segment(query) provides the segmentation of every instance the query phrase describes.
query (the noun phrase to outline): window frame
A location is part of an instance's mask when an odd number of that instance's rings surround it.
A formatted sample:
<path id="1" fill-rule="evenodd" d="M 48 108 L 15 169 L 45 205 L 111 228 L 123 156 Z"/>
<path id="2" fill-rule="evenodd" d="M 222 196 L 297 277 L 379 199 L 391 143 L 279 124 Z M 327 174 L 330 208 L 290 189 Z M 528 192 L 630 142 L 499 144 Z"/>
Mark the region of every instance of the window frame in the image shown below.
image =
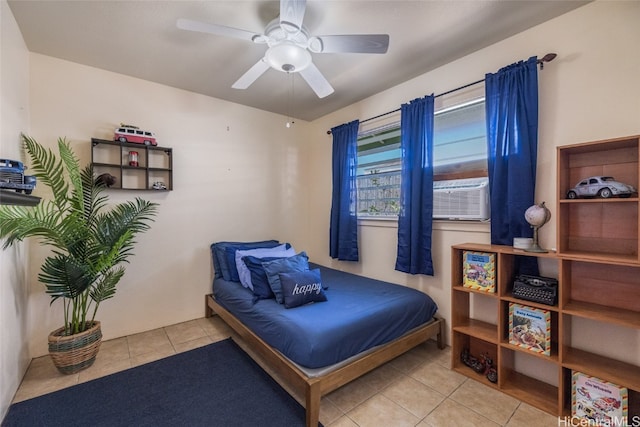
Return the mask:
<path id="1" fill-rule="evenodd" d="M 486 102 L 484 95 L 484 83 L 479 87 L 470 89 L 461 94 L 457 94 L 437 99 L 436 110 L 433 115 L 436 116 L 477 104 L 482 103 L 483 107 Z M 488 177 L 488 152 L 485 159 L 477 163 L 483 163 L 478 167 L 472 167 L 457 171 L 450 168 L 442 171 L 445 168 L 438 168 L 443 172 L 437 172 L 434 167 L 434 182 L 439 181 L 471 178 Z M 361 127 L 366 129 L 359 131 L 358 140 L 367 136 L 400 129 L 400 114 L 399 112 L 367 126 L 364 122 Z M 361 190 L 360 185 L 361 179 L 366 179 L 366 174 L 357 174 L 358 190 L 358 199 L 356 212 L 358 219 L 369 220 L 380 220 L 384 221 L 397 220 L 398 214 L 369 214 L 365 212 L 360 212 Z M 487 134 L 485 125 L 485 139 Z M 397 170 L 400 173 L 400 164 Z"/>

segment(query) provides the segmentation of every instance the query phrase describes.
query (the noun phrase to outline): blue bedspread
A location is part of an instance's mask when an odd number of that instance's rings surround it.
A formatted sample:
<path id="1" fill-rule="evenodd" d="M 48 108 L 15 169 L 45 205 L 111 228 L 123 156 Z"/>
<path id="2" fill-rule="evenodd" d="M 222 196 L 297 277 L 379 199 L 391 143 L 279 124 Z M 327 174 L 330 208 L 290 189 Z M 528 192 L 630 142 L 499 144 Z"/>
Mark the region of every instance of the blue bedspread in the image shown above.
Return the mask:
<path id="1" fill-rule="evenodd" d="M 215 300 L 266 342 L 296 363 L 309 368 L 319 368 L 334 364 L 377 345 L 389 342 L 414 328 L 431 320 L 437 310 L 435 302 L 427 295 L 412 288 L 363 277 L 310 263 L 310 268 L 320 268 L 323 286 L 328 287 L 326 293 L 328 301 L 289 309 L 271 299 L 254 301 L 252 292 L 239 283 L 226 281 L 220 278 L 215 279 L 213 288 Z"/>

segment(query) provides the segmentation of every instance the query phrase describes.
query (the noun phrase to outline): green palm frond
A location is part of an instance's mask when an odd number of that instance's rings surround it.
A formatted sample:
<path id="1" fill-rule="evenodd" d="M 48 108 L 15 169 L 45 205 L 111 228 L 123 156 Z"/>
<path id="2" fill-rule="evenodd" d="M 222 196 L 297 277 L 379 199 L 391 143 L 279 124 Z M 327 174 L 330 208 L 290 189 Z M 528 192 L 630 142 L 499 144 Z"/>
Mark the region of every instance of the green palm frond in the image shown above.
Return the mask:
<path id="1" fill-rule="evenodd" d="M 78 158 L 71 149 L 68 141 L 64 139 L 58 139 L 58 147 L 61 159 L 65 166 L 65 169 L 73 191 L 70 193 L 72 194 L 71 203 L 74 207 L 76 209 L 84 211 L 83 188 L 83 182 Z"/>
<path id="2" fill-rule="evenodd" d="M 96 278 L 90 268 L 84 263 L 64 254 L 58 253 L 45 259 L 38 277 L 41 282 L 45 284 L 46 292 L 52 296 L 52 302 L 59 298 L 66 298 L 73 299 L 77 297 L 87 290 Z"/>
<path id="3" fill-rule="evenodd" d="M 6 248 L 12 245 L 17 241 L 21 241 L 28 237 L 38 237 L 42 239 L 44 243 L 60 248 L 64 248 L 64 240 L 60 234 L 59 225 L 63 216 L 52 201 L 44 201 L 32 209 L 20 206 L 3 206 L 0 210 L 0 238 L 6 239 L 2 247 Z"/>
<path id="4" fill-rule="evenodd" d="M 50 149 L 46 149 L 30 137 L 22 134 L 23 142 L 32 162 L 32 168 L 38 181 L 50 188 L 53 194 L 53 199 L 60 211 L 65 210 L 67 204 L 68 184 L 65 179 L 64 169 L 62 161 L 57 159 L 55 155 Z"/>
<path id="5" fill-rule="evenodd" d="M 87 322 L 87 315 L 92 305 L 94 317 L 101 302 L 114 296 L 117 284 L 124 275 L 125 269 L 120 264 L 127 261 L 133 253 L 135 235 L 150 229 L 149 223 L 153 221 L 158 205 L 138 198 L 132 201 L 109 206 L 104 186 L 96 185 L 91 165 L 81 168 L 77 157 L 66 140 L 58 139 L 59 158 L 50 150 L 43 147 L 33 139 L 23 135 L 24 144 L 32 163 L 32 168 L 39 184 L 47 186 L 53 194 L 53 200 L 42 200 L 36 207 L 0 206 L 0 238 L 4 239 L 5 248 L 29 237 L 36 237 L 41 244 L 52 246 L 52 255 L 48 256 L 43 263 L 38 278 L 44 285 L 52 303 L 59 299 L 64 299 L 64 325 L 67 331 L 80 332 L 93 322 Z"/>
<path id="6" fill-rule="evenodd" d="M 99 185 L 95 185 L 95 180 L 92 165 L 87 165 L 81 172 L 82 187 L 83 193 L 82 198 L 83 198 L 85 218 L 88 223 L 93 223 L 97 214 L 105 208 L 108 200 L 107 196 L 103 194 L 105 187 Z"/>
<path id="7" fill-rule="evenodd" d="M 108 271 L 111 267 L 127 261 L 128 256 L 132 254 L 133 245 L 131 243 L 133 239 L 133 233 L 128 229 L 117 241 L 109 245 L 100 245 L 101 250 L 100 255 L 96 260 L 95 264 L 95 268 L 97 271 L 104 272 Z M 101 243 L 95 242 L 99 245 Z"/>
<path id="8" fill-rule="evenodd" d="M 123 236 L 129 236 L 121 244 L 122 257 L 119 262 L 125 261 L 134 243 L 133 238 L 135 234 L 145 231 L 149 228 L 148 222 L 151 221 L 157 210 L 157 204 L 136 198 L 134 202 L 128 202 L 122 203 L 116 206 L 110 211 L 100 216 L 96 233 L 96 237 L 100 243 L 108 247 L 114 247 L 120 242 Z"/>
<path id="9" fill-rule="evenodd" d="M 124 267 L 120 266 L 109 271 L 103 276 L 101 278 L 92 289 L 90 293 L 91 299 L 98 304 L 103 301 L 113 297 L 115 294 L 117 284 L 125 273 Z"/>

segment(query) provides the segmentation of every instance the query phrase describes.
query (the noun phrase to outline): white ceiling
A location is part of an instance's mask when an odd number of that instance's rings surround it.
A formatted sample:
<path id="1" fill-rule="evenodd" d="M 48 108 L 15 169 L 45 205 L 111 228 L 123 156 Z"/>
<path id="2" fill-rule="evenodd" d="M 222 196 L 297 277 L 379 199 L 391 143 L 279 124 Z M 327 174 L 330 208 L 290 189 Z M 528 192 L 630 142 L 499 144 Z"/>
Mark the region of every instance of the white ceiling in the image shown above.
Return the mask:
<path id="1" fill-rule="evenodd" d="M 387 54 L 313 54 L 313 61 L 335 89 L 334 93 L 320 100 L 299 75 L 290 75 L 270 69 L 246 90 L 231 89 L 231 85 L 264 55 L 266 47 L 242 40 L 181 30 L 176 27 L 177 18 L 187 18 L 262 33 L 267 23 L 279 15 L 278 1 L 207 1 L 103 0 L 61 1 L 9 0 L 8 2 L 30 51 L 171 86 L 305 120 L 312 120 L 384 90 L 583 5 L 585 1 L 552 0 L 534 1 L 479 0 L 383 1 L 308 1 L 304 24 L 312 35 L 385 33 L 391 35 Z M 527 52 L 527 55 L 543 55 L 549 52 Z"/>

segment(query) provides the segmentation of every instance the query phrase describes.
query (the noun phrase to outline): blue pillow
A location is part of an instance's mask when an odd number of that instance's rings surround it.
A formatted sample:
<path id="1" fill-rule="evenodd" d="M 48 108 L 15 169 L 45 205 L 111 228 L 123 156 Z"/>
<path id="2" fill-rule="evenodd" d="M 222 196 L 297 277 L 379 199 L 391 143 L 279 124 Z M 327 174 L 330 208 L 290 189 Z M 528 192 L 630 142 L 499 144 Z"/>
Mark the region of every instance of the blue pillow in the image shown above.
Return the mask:
<path id="1" fill-rule="evenodd" d="M 262 247 L 274 247 L 280 244 L 277 240 L 264 240 L 266 241 L 246 242 L 217 242 L 211 245 L 211 250 L 214 267 L 214 278 L 223 278 L 229 281 L 231 280 L 231 274 L 229 268 L 228 259 L 226 253 L 226 247 L 234 247 L 233 251 L 240 249 L 240 250 L 251 249 Z M 235 258 L 231 265 L 235 268 Z"/>
<path id="2" fill-rule="evenodd" d="M 280 273 L 280 278 L 282 285 L 284 300 L 284 304 L 285 308 L 292 308 L 313 302 L 322 302 L 327 300 L 321 281 L 320 269 L 315 269 L 309 271 L 286 273 Z"/>
<path id="3" fill-rule="evenodd" d="M 260 248 L 245 250 L 238 250 L 235 252 L 237 272 L 240 281 L 243 286 L 253 290 L 253 287 L 250 272 L 242 258 L 246 256 L 252 256 L 258 258 L 266 258 L 264 257 L 279 258 L 289 257 L 296 254 L 295 249 L 291 248 L 285 250 L 286 244 L 284 244 L 271 248 Z"/>
<path id="4" fill-rule="evenodd" d="M 309 271 L 308 258 L 307 253 L 303 251 L 297 255 L 272 261 L 263 262 L 262 265 L 266 274 L 269 286 L 274 294 L 277 302 L 282 304 L 284 301 L 279 273 L 286 273 L 300 271 Z"/>
<path id="5" fill-rule="evenodd" d="M 278 257 L 266 257 L 260 258 L 249 255 L 241 257 L 243 262 L 244 262 L 250 273 L 253 287 L 253 293 L 257 299 L 265 299 L 274 298 L 274 294 L 270 288 L 266 273 L 262 265 L 263 262 L 268 261 L 273 261 L 279 259 Z"/>

